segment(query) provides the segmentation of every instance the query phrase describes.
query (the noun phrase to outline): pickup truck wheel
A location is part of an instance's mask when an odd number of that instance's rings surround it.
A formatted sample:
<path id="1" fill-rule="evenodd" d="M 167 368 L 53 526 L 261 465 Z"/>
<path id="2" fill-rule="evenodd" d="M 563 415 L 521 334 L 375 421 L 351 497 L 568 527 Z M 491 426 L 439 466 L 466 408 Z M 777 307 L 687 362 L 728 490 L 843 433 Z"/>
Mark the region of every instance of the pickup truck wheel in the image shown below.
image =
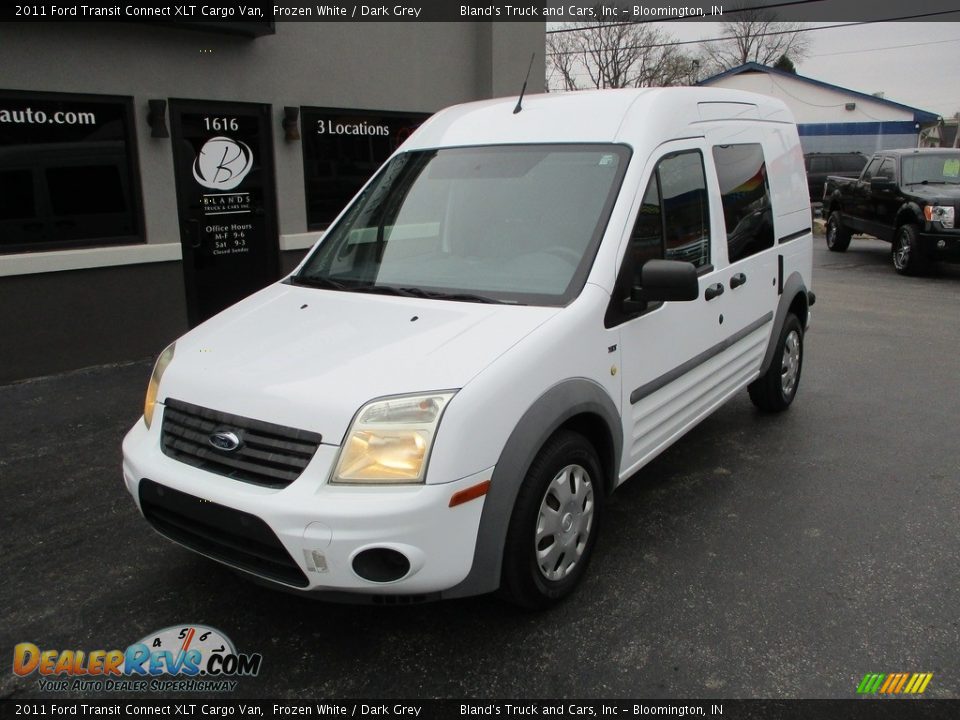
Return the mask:
<path id="1" fill-rule="evenodd" d="M 897 229 L 892 247 L 892 258 L 895 270 L 902 275 L 917 275 L 926 272 L 929 268 L 930 263 L 922 254 L 919 248 L 918 237 L 918 229 L 916 225 L 907 223 Z"/>
<path id="2" fill-rule="evenodd" d="M 826 229 L 826 241 L 828 249 L 834 252 L 843 252 L 848 249 L 852 235 L 852 233 L 849 229 L 844 227 L 839 211 L 834 211 L 829 216 Z"/>
<path id="3" fill-rule="evenodd" d="M 748 386 L 749 395 L 754 405 L 765 412 L 779 412 L 788 408 L 796 395 L 798 389 L 802 367 L 803 353 L 803 328 L 797 316 L 791 313 L 787 315 L 779 337 L 771 364 L 766 373 Z"/>
<path id="4" fill-rule="evenodd" d="M 557 433 L 543 447 L 534 460 L 519 492 L 509 526 L 503 561 L 502 592 L 509 601 L 528 609 L 544 609 L 558 602 L 571 593 L 586 571 L 598 533 L 603 500 L 603 477 L 600 463 L 594 447 L 580 434 L 565 430 Z"/>

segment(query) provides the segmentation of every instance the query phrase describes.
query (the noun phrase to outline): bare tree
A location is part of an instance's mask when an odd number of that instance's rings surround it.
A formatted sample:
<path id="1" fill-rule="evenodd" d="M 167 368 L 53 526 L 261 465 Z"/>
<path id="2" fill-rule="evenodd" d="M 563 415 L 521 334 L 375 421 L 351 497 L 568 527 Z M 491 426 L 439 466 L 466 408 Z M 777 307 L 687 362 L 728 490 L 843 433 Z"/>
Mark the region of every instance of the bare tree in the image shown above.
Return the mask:
<path id="1" fill-rule="evenodd" d="M 703 44 L 703 62 L 707 73 L 720 72 L 750 62 L 771 66 L 786 55 L 795 63 L 809 54 L 809 42 L 799 23 L 781 22 L 776 20 L 776 14 L 768 9 L 758 7 L 744 9 L 731 14 L 732 19 L 723 21 L 725 40 Z"/>
<path id="2" fill-rule="evenodd" d="M 673 44 L 673 37 L 663 31 L 648 24 L 631 23 L 599 20 L 588 23 L 567 24 L 548 36 L 548 84 L 553 89 L 613 88 L 659 86 L 689 84 L 694 61 Z"/>
<path id="3" fill-rule="evenodd" d="M 565 32 L 548 34 L 546 43 L 547 59 L 547 90 L 558 89 L 569 91 L 579 89 L 576 78 L 579 61 L 579 47 L 572 34 Z"/>

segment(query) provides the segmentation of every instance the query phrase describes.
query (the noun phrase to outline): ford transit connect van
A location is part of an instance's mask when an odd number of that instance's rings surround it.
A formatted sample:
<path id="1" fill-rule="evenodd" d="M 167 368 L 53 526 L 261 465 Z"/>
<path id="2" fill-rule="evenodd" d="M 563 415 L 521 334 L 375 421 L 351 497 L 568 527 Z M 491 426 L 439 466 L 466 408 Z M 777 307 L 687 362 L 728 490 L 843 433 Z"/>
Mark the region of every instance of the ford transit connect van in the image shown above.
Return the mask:
<path id="1" fill-rule="evenodd" d="M 243 300 L 182 337 L 160 355 L 150 381 L 143 416 L 124 439 L 124 481 L 147 521 L 162 535 L 264 582 L 329 598 L 401 603 L 501 590 L 520 605 L 542 608 L 568 595 L 582 578 L 602 525 L 605 501 L 616 488 L 736 393 L 746 389 L 762 411 L 784 411 L 797 395 L 811 303 L 811 227 L 802 152 L 791 113 L 776 99 L 723 89 L 677 88 L 586 92 L 534 97 L 493 100 L 452 107 L 433 116 L 376 172 L 291 276 Z"/>

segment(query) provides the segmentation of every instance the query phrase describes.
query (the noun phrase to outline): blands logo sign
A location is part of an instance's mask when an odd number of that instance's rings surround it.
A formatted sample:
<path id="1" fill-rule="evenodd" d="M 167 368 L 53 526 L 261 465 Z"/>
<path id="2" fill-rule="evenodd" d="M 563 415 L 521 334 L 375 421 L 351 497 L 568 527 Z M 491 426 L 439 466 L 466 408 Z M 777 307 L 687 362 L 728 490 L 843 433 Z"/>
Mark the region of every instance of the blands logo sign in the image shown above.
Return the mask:
<path id="1" fill-rule="evenodd" d="M 207 140 L 194 161 L 192 170 L 195 180 L 203 187 L 216 190 L 232 190 L 240 184 L 253 167 L 253 153 L 246 143 L 226 137 L 218 136 Z"/>
<path id="2" fill-rule="evenodd" d="M 933 673 L 894 673 L 890 674 L 876 673 L 867 673 L 855 691 L 859 694 L 904 695 L 919 695 L 924 693 L 932 678 Z"/>

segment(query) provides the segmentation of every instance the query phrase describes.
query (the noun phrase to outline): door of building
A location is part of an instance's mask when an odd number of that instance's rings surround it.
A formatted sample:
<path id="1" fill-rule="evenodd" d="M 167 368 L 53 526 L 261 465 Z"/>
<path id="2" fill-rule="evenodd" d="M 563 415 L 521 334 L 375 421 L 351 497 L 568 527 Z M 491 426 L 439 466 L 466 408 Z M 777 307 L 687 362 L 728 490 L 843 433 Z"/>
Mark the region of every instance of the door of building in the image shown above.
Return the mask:
<path id="1" fill-rule="evenodd" d="M 277 279 L 279 275 L 279 247 L 270 105 L 205 101 L 171 100 L 170 115 L 180 233 L 189 323 L 192 327 Z"/>

